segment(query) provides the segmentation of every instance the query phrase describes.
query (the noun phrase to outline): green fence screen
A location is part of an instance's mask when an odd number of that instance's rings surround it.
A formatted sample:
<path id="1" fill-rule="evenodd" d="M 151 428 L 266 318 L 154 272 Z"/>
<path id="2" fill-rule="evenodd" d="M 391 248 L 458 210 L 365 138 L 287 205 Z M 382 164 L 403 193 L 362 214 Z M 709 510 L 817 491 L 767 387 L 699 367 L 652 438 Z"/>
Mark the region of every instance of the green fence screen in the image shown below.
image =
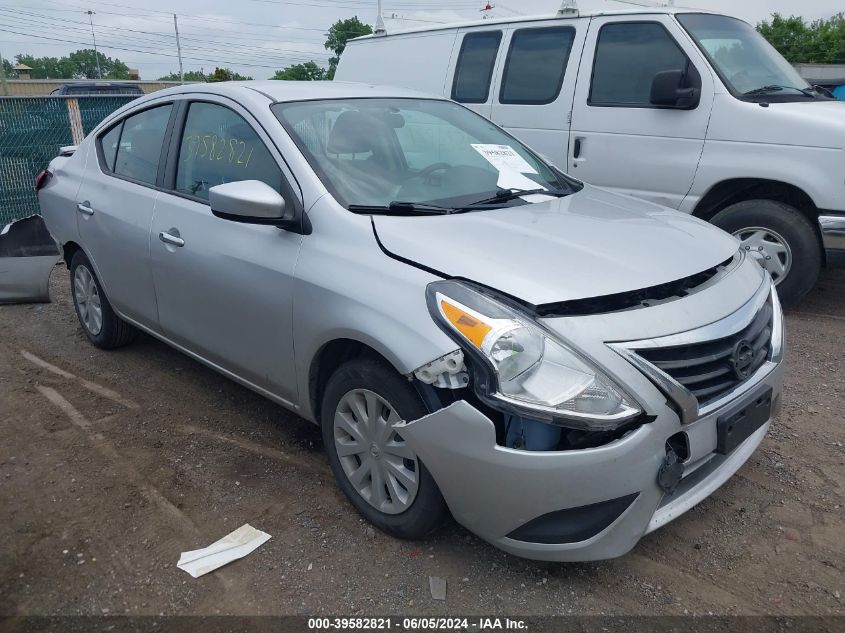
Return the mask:
<path id="1" fill-rule="evenodd" d="M 86 135 L 110 113 L 137 97 L 131 96 L 81 96 L 75 97 L 44 96 L 40 97 L 0 97 L 0 227 L 13 220 L 39 213 L 37 198 L 34 191 L 34 178 L 58 153 L 60 147 L 76 144 L 81 136 Z M 76 126 L 76 142 L 74 132 Z"/>

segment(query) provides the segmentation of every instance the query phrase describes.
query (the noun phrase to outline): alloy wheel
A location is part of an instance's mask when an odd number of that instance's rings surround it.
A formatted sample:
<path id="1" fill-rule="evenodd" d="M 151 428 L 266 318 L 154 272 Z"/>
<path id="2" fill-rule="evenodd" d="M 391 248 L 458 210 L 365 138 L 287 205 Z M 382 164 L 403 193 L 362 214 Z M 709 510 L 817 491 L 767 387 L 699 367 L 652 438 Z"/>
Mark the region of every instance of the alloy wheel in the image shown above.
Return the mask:
<path id="1" fill-rule="evenodd" d="M 92 336 L 96 336 L 101 332 L 103 323 L 103 314 L 101 300 L 97 286 L 91 271 L 84 265 L 78 265 L 74 275 L 73 290 L 81 322 L 86 329 Z"/>
<path id="2" fill-rule="evenodd" d="M 398 514 L 408 509 L 416 498 L 419 486 L 419 465 L 417 457 L 392 426 L 402 420 L 393 407 L 383 398 L 374 392 L 364 389 L 352 389 L 341 398 L 335 411 L 333 433 L 335 448 L 342 468 L 346 476 L 359 495 L 379 511 L 388 514 Z"/>
<path id="3" fill-rule="evenodd" d="M 732 234 L 741 241 L 741 247 L 750 255 L 756 259 L 761 266 L 769 272 L 776 285 L 786 278 L 792 266 L 793 258 L 791 248 L 785 239 L 778 233 L 770 229 L 759 227 L 750 227 L 738 230 Z"/>

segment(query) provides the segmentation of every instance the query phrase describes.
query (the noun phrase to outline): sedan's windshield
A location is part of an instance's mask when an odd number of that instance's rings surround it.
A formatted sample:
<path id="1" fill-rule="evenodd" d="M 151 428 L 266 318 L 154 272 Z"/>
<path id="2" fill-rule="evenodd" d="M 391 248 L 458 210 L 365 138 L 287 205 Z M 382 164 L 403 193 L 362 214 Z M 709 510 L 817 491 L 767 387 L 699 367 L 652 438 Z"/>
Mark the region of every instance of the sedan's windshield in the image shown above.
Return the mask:
<path id="1" fill-rule="evenodd" d="M 390 98 L 307 101 L 275 104 L 273 110 L 323 182 L 339 202 L 347 207 L 390 207 L 391 203 L 424 204 L 452 207 L 482 201 L 506 190 L 558 190 L 571 186 L 520 143 L 477 114 L 457 104 L 438 100 Z"/>
<path id="2" fill-rule="evenodd" d="M 752 27 L 743 21 L 725 16 L 704 14 L 678 14 L 677 18 L 695 40 L 733 92 L 738 95 L 773 93 L 802 98 L 813 97 L 812 93 L 804 93 L 810 86 L 788 62 Z"/>

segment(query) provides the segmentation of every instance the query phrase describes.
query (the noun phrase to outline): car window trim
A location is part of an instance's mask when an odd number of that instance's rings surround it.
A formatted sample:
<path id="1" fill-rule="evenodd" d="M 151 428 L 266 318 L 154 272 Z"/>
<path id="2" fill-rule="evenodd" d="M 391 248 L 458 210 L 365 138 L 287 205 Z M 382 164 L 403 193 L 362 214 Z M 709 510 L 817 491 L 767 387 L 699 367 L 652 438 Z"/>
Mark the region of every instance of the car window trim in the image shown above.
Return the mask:
<path id="1" fill-rule="evenodd" d="M 262 137 L 257 133 L 255 125 L 235 109 L 218 99 L 187 95 L 179 101 L 180 109 L 173 121 L 161 191 L 165 193 L 210 207 L 209 200 L 176 190 L 175 185 L 182 137 L 184 132 L 190 107 L 193 103 L 207 103 L 228 109 L 243 120 L 253 131 L 275 162 L 282 179 L 282 196 L 293 203 L 295 212 L 300 216 L 304 216 L 304 206 L 301 196 L 301 189 L 286 161 L 283 167 L 276 158 Z M 272 136 L 267 131 L 254 117 L 249 117 L 254 120 L 270 141 L 277 154 L 283 159 L 283 154 L 272 140 Z M 249 110 L 238 102 L 234 101 L 247 112 Z M 295 183 L 296 187 L 291 186 L 291 179 Z M 216 98 L 223 95 L 211 95 Z"/>
<path id="2" fill-rule="evenodd" d="M 598 49 L 602 32 L 607 26 L 652 24 L 660 26 L 687 61 L 687 69 L 692 68 L 700 78 L 701 74 L 691 58 L 665 24 L 657 20 L 618 20 L 602 24 L 597 33 L 593 55 L 590 82 L 587 97 L 587 103 L 588 107 L 668 110 L 675 109 L 670 106 L 660 106 L 651 104 L 629 103 L 609 103 L 595 102 L 592 97 L 596 67 Z M 690 108 L 689 112 L 698 109 L 699 103 L 694 108 Z"/>
<path id="3" fill-rule="evenodd" d="M 489 100 L 492 83 L 496 68 L 496 62 L 499 57 L 503 35 L 503 31 L 499 29 L 469 31 L 464 34 L 454 69 L 451 93 L 451 99 L 459 103 L 480 104 L 484 104 Z M 489 74 L 486 81 L 486 91 L 483 99 L 479 100 L 458 99 L 456 95 L 457 83 L 459 75 L 459 70 L 465 54 L 465 45 L 469 37 L 476 37 L 490 34 L 496 34 L 498 39 Z"/>
<path id="4" fill-rule="evenodd" d="M 506 105 L 548 105 L 555 102 L 560 96 L 563 84 L 565 80 L 572 52 L 577 34 L 576 26 L 568 25 L 562 26 L 558 25 L 546 27 L 528 27 L 514 30 L 511 35 L 502 73 L 498 98 L 498 103 Z M 521 33 L 537 32 L 540 31 L 556 31 L 560 33 L 569 32 L 573 35 L 563 62 L 563 68 L 555 92 L 551 99 L 542 101 L 528 100 L 505 100 L 504 98 L 510 63 L 513 52 L 515 37 Z"/>
<path id="5" fill-rule="evenodd" d="M 97 133 L 95 147 L 97 151 L 99 165 L 103 174 L 107 176 L 159 191 L 164 191 L 161 183 L 162 171 L 162 161 L 166 158 L 165 149 L 169 146 L 170 140 L 168 135 L 171 131 L 176 108 L 172 107 L 162 142 L 162 149 L 160 154 L 157 174 L 155 183 L 150 183 L 119 174 L 107 168 L 102 152 L 101 139 L 117 125 L 123 126 L 128 118 L 155 108 L 170 105 L 175 107 L 176 99 L 167 101 L 158 101 L 123 114 L 116 122 L 112 122 L 103 130 Z M 115 166 L 124 129 L 121 129 L 117 150 L 115 154 Z"/>

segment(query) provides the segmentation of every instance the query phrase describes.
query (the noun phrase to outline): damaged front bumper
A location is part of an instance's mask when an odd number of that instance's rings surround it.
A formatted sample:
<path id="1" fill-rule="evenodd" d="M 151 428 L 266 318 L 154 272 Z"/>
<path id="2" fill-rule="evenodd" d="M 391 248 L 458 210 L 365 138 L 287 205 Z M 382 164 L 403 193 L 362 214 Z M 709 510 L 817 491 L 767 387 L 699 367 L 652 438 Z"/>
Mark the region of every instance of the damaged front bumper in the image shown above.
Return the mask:
<path id="1" fill-rule="evenodd" d="M 581 561 L 614 558 L 629 552 L 644 535 L 672 520 L 710 495 L 739 469 L 761 442 L 771 423 L 770 419 L 728 455 L 716 455 L 716 421 L 728 405 L 684 426 L 676 413 L 666 405 L 656 419 L 610 444 L 596 448 L 558 452 L 529 452 L 498 446 L 493 421 L 466 401 L 459 401 L 426 417 L 396 426 L 407 443 L 418 454 L 437 483 L 455 519 L 472 532 L 501 549 L 521 557 L 554 561 Z M 690 460 L 684 464 L 684 477 L 670 495 L 658 485 L 658 473 L 667 456 L 667 439 L 684 431 L 690 446 Z M 778 402 L 782 385 L 782 364 L 773 364 L 755 388 L 770 388 Z"/>

